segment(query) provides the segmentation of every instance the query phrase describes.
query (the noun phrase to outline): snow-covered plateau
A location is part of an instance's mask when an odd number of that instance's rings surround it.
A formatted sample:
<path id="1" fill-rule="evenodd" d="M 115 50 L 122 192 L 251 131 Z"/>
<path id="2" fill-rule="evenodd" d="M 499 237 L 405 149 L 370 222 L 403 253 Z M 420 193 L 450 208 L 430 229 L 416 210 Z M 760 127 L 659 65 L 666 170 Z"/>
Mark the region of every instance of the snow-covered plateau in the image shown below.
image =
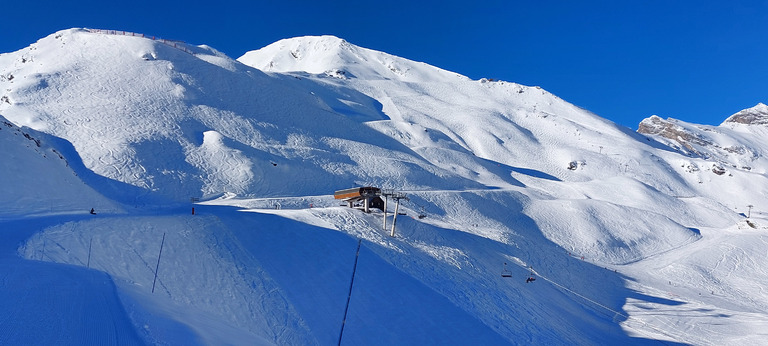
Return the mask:
<path id="1" fill-rule="evenodd" d="M 71 29 L 49 35 L 21 50 L 0 55 L 0 182 L 0 344 L 301 345 L 493 345 L 516 344 L 565 345 L 640 344 L 765 345 L 768 339 L 768 203 L 768 106 L 761 104 L 730 116 L 718 127 L 650 116 L 635 132 L 575 106 L 538 87 L 487 79 L 476 80 L 422 63 L 359 47 L 333 36 L 288 38 L 233 59 L 212 48 L 122 31 Z M 334 191 L 365 186 L 380 187 L 388 203 L 367 213 L 334 198 Z"/>

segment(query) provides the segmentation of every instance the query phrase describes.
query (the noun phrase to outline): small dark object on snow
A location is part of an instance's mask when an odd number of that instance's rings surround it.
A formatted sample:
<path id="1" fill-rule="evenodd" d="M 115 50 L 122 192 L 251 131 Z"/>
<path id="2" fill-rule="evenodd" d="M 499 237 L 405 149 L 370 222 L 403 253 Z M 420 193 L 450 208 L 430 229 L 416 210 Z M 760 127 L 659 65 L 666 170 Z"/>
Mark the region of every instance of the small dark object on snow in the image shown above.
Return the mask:
<path id="1" fill-rule="evenodd" d="M 94 209 L 92 208 L 91 207 L 90 214 L 96 215 L 94 214 L 96 214 Z"/>

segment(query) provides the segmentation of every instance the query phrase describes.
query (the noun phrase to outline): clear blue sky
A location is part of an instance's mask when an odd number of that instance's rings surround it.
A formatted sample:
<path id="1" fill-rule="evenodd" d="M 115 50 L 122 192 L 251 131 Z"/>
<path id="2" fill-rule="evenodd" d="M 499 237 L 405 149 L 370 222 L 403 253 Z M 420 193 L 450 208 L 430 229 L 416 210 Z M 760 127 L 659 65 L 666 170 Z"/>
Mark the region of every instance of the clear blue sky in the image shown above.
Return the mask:
<path id="1" fill-rule="evenodd" d="M 283 38 L 308 35 L 332 34 L 357 45 L 424 62 L 477 79 L 486 77 L 542 87 L 568 101 L 634 130 L 642 119 L 654 114 L 696 123 L 716 125 L 733 113 L 761 102 L 768 103 L 768 1 L 656 0 L 642 1 L 521 1 L 515 0 L 493 1 L 319 1 L 181 1 L 177 2 L 90 0 L 72 2 L 58 1 L 14 0 L 3 3 L 0 24 L 0 53 L 20 49 L 58 30 L 79 27 L 125 30 L 212 46 L 234 58 Z"/>

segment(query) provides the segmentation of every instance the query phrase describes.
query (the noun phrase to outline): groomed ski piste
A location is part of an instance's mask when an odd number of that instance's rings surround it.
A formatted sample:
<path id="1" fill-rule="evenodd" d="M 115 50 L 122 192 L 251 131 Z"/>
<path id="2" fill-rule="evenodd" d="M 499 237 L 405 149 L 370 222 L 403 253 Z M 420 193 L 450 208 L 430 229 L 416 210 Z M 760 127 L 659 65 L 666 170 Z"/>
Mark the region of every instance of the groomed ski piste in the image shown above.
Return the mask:
<path id="1" fill-rule="evenodd" d="M 284 40 L 234 60 L 212 49 L 122 32 L 74 29 L 58 32 L 21 51 L 0 55 L 0 146 L 6 158 L 0 170 L 4 196 L 0 200 L 0 344 L 303 345 L 636 344 L 760 345 L 767 339 L 768 283 L 768 219 L 761 201 L 767 186 L 764 127 L 731 123 L 715 126 L 674 123 L 715 146 L 695 148 L 709 155 L 692 155 L 659 138 L 647 137 L 604 120 L 540 89 L 506 82 L 476 81 L 431 66 L 361 48 L 330 36 Z M 357 186 L 375 186 L 405 194 L 392 237 L 394 202 L 390 200 L 386 225 L 381 210 L 368 213 L 340 205 L 332 191 Z"/>

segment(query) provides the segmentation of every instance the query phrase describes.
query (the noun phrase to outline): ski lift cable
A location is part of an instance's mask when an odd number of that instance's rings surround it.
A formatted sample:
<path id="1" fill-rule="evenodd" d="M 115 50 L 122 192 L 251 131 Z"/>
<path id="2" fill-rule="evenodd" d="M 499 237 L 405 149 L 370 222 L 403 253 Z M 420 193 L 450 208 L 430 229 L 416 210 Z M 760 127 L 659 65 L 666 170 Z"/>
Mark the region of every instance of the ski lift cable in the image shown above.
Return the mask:
<path id="1" fill-rule="evenodd" d="M 583 299 L 597 306 L 620 316 L 624 317 L 627 321 L 632 320 L 642 324 L 648 328 L 667 336 L 674 340 L 678 340 L 679 338 L 659 328 L 637 318 L 615 310 L 564 286 L 538 273 L 531 267 L 527 267 L 518 263 L 512 263 L 530 271 L 540 278 L 567 292 Z M 645 332 L 643 331 L 628 325 L 624 325 L 627 327 L 635 330 L 641 333 Z M 676 329 L 674 326 L 664 323 L 669 328 Z M 698 341 L 703 342 L 703 339 Z M 658 340 L 656 340 L 662 342 L 664 341 Z"/>

